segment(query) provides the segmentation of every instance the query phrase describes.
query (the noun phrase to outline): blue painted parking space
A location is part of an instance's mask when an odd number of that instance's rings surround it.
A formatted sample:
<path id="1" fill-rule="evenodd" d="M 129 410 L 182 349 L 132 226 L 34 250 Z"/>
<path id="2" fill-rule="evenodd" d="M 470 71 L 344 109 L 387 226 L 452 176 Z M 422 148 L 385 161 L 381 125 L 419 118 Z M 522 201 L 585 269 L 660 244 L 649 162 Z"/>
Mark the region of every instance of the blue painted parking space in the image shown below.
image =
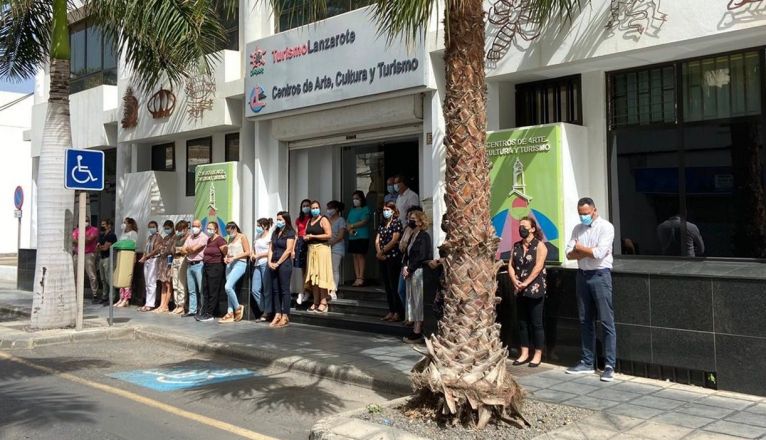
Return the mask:
<path id="1" fill-rule="evenodd" d="M 160 392 L 165 392 L 196 388 L 218 383 L 245 379 L 260 376 L 257 372 L 243 368 L 229 368 L 208 364 L 200 364 L 196 365 L 188 365 L 179 367 L 144 369 L 113 373 L 107 376 Z"/>

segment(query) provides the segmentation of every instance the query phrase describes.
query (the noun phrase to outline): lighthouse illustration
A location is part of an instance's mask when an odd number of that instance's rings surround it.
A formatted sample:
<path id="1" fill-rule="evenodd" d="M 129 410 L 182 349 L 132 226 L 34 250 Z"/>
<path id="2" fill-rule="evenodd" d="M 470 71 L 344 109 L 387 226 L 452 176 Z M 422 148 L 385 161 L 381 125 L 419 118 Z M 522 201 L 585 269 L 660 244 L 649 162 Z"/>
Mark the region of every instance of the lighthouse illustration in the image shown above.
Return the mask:
<path id="1" fill-rule="evenodd" d="M 513 163 L 512 170 L 513 174 L 512 185 L 506 199 L 498 213 L 493 218 L 493 224 L 500 239 L 496 258 L 508 259 L 515 243 L 521 239 L 519 232 L 520 220 L 525 217 L 529 217 L 535 220 L 543 236 L 542 241 L 547 242 L 551 234 L 557 237 L 557 231 L 554 224 L 542 213 L 532 207 L 533 197 L 527 193 L 527 186 L 524 165 L 520 158 L 516 157 Z M 549 256 L 558 258 L 558 250 L 549 243 L 546 243 L 549 249 Z"/>
<path id="2" fill-rule="evenodd" d="M 217 223 L 219 227 L 219 231 L 220 235 L 225 237 L 227 234 L 226 228 L 225 230 L 226 221 L 218 216 L 217 214 L 215 185 L 211 184 L 209 191 L 209 200 L 207 218 L 202 219 L 202 228 L 205 229 L 207 225 L 212 222 Z"/>

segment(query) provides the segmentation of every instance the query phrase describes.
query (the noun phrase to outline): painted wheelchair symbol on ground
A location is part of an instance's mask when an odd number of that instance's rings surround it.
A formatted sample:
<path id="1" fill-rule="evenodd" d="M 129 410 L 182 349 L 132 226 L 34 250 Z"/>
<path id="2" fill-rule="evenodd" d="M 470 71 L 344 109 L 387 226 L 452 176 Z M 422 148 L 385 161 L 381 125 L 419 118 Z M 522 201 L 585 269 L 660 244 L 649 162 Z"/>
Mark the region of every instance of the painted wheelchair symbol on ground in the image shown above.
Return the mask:
<path id="1" fill-rule="evenodd" d="M 203 365 L 190 365 L 181 367 L 136 370 L 111 374 L 107 376 L 157 391 L 164 392 L 195 388 L 223 382 L 234 381 L 261 375 L 246 368 L 228 368 L 207 364 Z"/>

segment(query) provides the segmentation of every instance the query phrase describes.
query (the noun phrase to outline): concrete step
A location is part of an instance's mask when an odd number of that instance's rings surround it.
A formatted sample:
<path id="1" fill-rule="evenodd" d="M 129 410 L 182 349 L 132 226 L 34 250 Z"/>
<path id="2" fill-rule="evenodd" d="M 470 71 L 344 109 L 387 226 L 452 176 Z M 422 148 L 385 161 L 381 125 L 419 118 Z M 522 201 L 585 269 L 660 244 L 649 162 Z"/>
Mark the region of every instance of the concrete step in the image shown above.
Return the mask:
<path id="1" fill-rule="evenodd" d="M 385 334 L 395 336 L 406 336 L 411 332 L 411 328 L 403 326 L 402 323 L 393 323 L 381 321 L 376 317 L 357 315 L 349 315 L 344 313 L 330 312 L 324 313 L 310 312 L 303 310 L 298 310 L 292 309 L 290 316 L 291 321 L 305 324 L 314 325 L 350 330 L 368 332 L 378 334 Z"/>
<path id="2" fill-rule="evenodd" d="M 343 313 L 349 315 L 357 315 L 377 317 L 385 316 L 388 312 L 388 306 L 387 302 L 376 300 L 358 300 L 337 298 L 329 303 L 329 311 Z"/>
<path id="3" fill-rule="evenodd" d="M 345 286 L 341 286 L 337 293 L 339 299 L 360 300 L 369 300 L 386 302 L 387 298 L 385 290 L 381 287 L 375 286 L 365 286 L 361 287 Z"/>

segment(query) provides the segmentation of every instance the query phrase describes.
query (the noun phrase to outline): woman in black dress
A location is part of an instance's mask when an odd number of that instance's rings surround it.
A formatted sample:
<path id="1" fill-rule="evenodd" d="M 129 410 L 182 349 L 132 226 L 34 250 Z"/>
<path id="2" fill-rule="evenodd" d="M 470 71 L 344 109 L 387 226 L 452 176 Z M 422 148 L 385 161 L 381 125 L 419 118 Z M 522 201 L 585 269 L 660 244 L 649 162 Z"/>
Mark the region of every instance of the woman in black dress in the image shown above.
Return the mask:
<path id="1" fill-rule="evenodd" d="M 519 356 L 512 365 L 520 365 L 529 362 L 529 367 L 538 367 L 541 361 L 544 339 L 543 316 L 543 304 L 546 291 L 546 280 L 545 262 L 547 255 L 547 248 L 535 219 L 529 217 L 525 217 L 520 220 L 519 233 L 522 239 L 514 244 L 509 267 L 509 273 L 516 297 L 521 349 Z M 534 348 L 534 355 L 530 358 L 530 332 L 532 336 L 532 344 Z"/>

